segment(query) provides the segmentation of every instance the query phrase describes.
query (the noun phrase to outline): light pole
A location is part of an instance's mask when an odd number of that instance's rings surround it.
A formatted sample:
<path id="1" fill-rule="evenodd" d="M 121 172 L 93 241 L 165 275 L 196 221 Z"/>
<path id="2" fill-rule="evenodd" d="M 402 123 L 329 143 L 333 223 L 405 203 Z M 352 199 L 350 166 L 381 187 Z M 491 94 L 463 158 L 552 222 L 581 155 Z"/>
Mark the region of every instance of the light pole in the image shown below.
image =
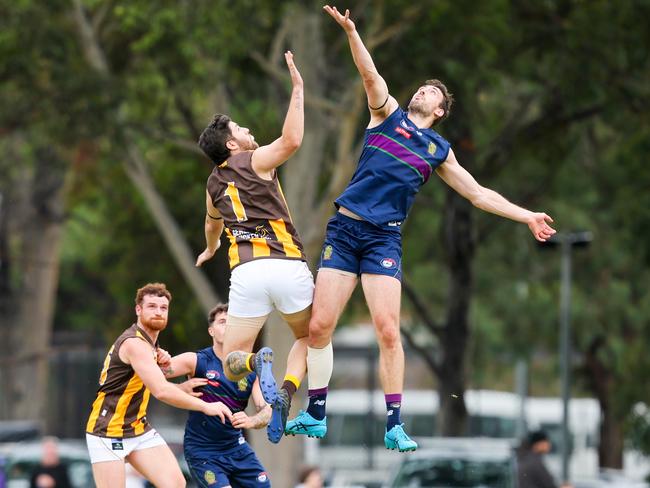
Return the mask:
<path id="1" fill-rule="evenodd" d="M 560 347 L 561 383 L 563 410 L 562 427 L 562 442 L 561 447 L 562 469 L 561 474 L 563 482 L 569 482 L 569 450 L 570 440 L 568 421 L 571 380 L 570 373 L 571 343 L 571 329 L 570 322 L 572 254 L 573 247 L 587 247 L 593 238 L 592 233 L 587 231 L 582 232 L 558 233 L 552 236 L 544 245 L 550 247 L 561 246 L 561 286 L 560 309 Z"/>

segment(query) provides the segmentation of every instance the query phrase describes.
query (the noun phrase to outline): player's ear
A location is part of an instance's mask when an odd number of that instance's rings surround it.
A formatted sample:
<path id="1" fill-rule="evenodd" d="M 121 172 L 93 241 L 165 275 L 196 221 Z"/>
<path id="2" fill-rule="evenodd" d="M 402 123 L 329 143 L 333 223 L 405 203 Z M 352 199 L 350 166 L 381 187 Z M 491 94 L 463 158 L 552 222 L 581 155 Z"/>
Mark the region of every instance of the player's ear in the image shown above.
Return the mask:
<path id="1" fill-rule="evenodd" d="M 445 110 L 441 107 L 439 107 L 434 110 L 434 116 L 435 114 L 437 118 L 440 118 L 444 116 L 445 112 Z"/>
<path id="2" fill-rule="evenodd" d="M 232 139 L 229 139 L 226 143 L 226 147 L 231 151 L 239 149 L 239 145 L 236 140 Z"/>

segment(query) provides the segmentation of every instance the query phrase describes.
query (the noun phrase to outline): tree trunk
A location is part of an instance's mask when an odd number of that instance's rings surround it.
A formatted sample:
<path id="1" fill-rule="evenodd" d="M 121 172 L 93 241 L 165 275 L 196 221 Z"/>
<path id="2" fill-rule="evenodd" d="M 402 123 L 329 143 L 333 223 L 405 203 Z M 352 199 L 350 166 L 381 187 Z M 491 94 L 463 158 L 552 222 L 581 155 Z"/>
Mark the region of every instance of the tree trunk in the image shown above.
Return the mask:
<path id="1" fill-rule="evenodd" d="M 598 356 L 606 346 L 604 337 L 600 336 L 594 339 L 587 350 L 585 357 L 585 366 L 584 370 L 587 376 L 587 383 L 589 388 L 598 400 L 601 408 L 600 439 L 598 451 L 599 455 L 599 468 L 623 469 L 623 448 L 624 438 L 622 420 L 617 414 L 610 401 L 617 382 L 612 372 Z"/>
<path id="2" fill-rule="evenodd" d="M 467 423 L 467 412 L 464 401 L 466 377 L 465 357 L 470 334 L 468 318 L 472 286 L 472 262 L 474 255 L 474 243 L 472 234 L 471 207 L 468 201 L 450 189 L 447 194 L 445 209 L 445 246 L 450 274 L 449 278 L 450 282 L 445 327 L 441 334 L 441 354 L 439 384 L 440 407 L 438 419 L 438 431 L 444 436 L 461 436 L 466 433 Z"/>
<path id="3" fill-rule="evenodd" d="M 183 235 L 178 224 L 169 211 L 163 199 L 158 192 L 147 168 L 145 160 L 140 150 L 130 137 L 128 131 L 125 135 L 126 153 L 129 161 L 123 161 L 123 165 L 128 176 L 135 188 L 141 195 L 175 262 L 206 313 L 220 300 L 218 295 L 201 270 L 194 266 L 195 259 L 191 249 Z M 80 0 L 74 0 L 73 11 L 81 42 L 82 51 L 89 66 L 106 79 L 110 79 L 111 73 L 105 54 Z M 121 116 L 117 115 L 118 121 L 122 123 Z"/>
<path id="4" fill-rule="evenodd" d="M 4 209 L 3 241 L 13 241 L 18 246 L 4 246 L 2 265 L 5 270 L 11 264 L 20 274 L 15 283 L 4 283 L 0 304 L 0 329 L 3 333 L 3 357 L 1 365 L 0 398 L 10 399 L 0 404 L 0 417 L 12 419 L 44 419 L 47 406 L 46 396 L 48 365 L 48 351 L 50 343 L 59 269 L 59 253 L 62 235 L 66 164 L 52 147 L 37 149 L 34 166 L 21 172 L 20 181 L 13 181 L 12 199 L 6 198 Z"/>

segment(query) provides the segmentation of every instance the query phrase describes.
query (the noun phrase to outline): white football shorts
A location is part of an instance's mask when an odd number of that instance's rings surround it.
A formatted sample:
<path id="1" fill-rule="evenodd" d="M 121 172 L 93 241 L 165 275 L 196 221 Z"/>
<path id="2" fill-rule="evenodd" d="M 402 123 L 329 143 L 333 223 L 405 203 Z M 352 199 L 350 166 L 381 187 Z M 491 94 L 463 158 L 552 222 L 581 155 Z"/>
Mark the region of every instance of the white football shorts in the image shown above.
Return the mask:
<path id="1" fill-rule="evenodd" d="M 286 315 L 302 311 L 312 304 L 314 291 L 314 279 L 306 263 L 300 260 L 276 259 L 269 259 L 258 259 L 244 263 L 234 268 L 231 275 L 231 283 L 229 295 L 229 315 L 236 317 L 259 317 L 269 315 L 274 308 Z"/>
<path id="2" fill-rule="evenodd" d="M 90 457 L 92 464 L 97 463 L 110 461 L 123 460 L 132 452 L 167 444 L 155 429 L 152 429 L 147 432 L 139 436 L 128 438 L 109 438 L 86 434 L 86 439 Z"/>

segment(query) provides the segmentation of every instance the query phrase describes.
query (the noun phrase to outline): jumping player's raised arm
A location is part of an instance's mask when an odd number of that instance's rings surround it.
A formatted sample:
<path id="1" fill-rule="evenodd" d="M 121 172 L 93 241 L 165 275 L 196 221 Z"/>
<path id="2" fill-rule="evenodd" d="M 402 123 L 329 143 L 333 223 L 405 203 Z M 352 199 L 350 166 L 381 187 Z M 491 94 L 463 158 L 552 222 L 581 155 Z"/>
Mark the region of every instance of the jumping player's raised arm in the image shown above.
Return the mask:
<path id="1" fill-rule="evenodd" d="M 204 229 L 206 241 L 206 248 L 198 257 L 195 266 L 199 267 L 206 261 L 212 258 L 220 246 L 220 237 L 224 228 L 224 222 L 219 212 L 214 206 L 211 198 L 208 192 L 206 190 L 206 213 Z"/>
<path id="2" fill-rule="evenodd" d="M 557 232 L 549 226 L 547 222 L 553 222 L 552 218 L 546 214 L 529 211 L 510 202 L 498 193 L 480 185 L 469 172 L 459 164 L 451 148 L 447 160 L 436 169 L 437 174 L 451 187 L 461 195 L 466 198 L 477 208 L 519 222 L 527 224 L 532 233 L 537 240 L 543 242 Z"/>
<path id="3" fill-rule="evenodd" d="M 368 104 L 371 115 L 370 128 L 378 125 L 384 120 L 398 107 L 398 103 L 390 94 L 385 80 L 381 77 L 376 68 L 370 54 L 363 43 L 357 31 L 354 23 L 349 16 L 350 12 L 347 8 L 344 15 L 339 12 L 336 7 L 326 5 L 322 8 L 343 28 L 347 35 L 353 59 L 362 79 L 368 100 Z"/>
<path id="4" fill-rule="evenodd" d="M 304 91 L 302 78 L 294 63 L 292 53 L 288 50 L 285 54 L 285 58 L 289 71 L 293 87 L 289 106 L 283 127 L 281 136 L 269 145 L 259 147 L 254 151 L 251 162 L 253 168 L 259 176 L 271 176 L 274 169 L 284 162 L 297 151 L 302 142 L 304 131 Z"/>

